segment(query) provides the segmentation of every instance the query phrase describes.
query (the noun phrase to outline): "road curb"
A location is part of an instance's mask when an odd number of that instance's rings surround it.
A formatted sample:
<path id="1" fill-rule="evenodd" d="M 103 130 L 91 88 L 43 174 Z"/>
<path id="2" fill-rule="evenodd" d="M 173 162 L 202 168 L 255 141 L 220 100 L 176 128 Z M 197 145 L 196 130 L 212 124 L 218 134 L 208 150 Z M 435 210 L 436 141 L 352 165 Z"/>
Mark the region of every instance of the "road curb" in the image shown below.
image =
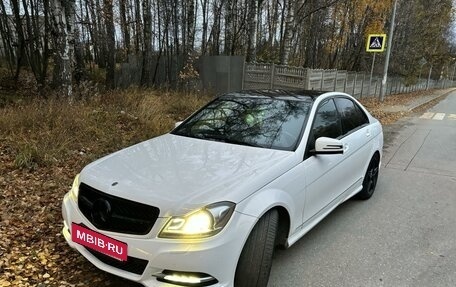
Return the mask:
<path id="1" fill-rule="evenodd" d="M 425 105 L 442 97 L 446 96 L 451 93 L 455 91 L 456 91 L 456 88 L 453 88 L 453 89 L 449 91 L 437 96 L 426 101 L 422 103 L 420 103 L 408 109 L 409 112 L 412 112 L 420 107 Z"/>

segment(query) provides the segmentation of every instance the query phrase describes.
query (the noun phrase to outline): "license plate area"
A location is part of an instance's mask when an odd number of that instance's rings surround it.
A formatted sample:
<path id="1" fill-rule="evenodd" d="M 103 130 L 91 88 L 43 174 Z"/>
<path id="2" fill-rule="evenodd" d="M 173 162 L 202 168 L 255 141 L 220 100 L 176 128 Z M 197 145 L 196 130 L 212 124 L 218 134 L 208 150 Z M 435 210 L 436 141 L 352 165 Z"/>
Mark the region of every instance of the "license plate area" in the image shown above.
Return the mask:
<path id="1" fill-rule="evenodd" d="M 75 223 L 72 223 L 71 230 L 72 241 L 94 250 L 111 257 L 120 261 L 127 261 L 128 255 L 128 245 L 125 243 L 100 233 Z"/>

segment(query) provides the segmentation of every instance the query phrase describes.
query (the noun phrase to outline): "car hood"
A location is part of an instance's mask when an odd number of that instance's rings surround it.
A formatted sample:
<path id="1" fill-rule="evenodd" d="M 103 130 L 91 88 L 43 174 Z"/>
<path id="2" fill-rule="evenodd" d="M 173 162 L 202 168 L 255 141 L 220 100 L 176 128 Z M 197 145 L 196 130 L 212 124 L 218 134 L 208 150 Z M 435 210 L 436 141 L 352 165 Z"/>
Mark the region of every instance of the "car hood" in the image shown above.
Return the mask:
<path id="1" fill-rule="evenodd" d="M 81 181 L 99 190 L 113 195 L 154 206 L 160 208 L 160 216 L 180 215 L 208 204 L 223 201 L 229 201 L 237 203 L 279 176 L 297 164 L 294 152 L 252 147 L 191 138 L 168 134 L 138 144 L 109 155 L 94 162 L 85 167 L 81 173 Z"/>

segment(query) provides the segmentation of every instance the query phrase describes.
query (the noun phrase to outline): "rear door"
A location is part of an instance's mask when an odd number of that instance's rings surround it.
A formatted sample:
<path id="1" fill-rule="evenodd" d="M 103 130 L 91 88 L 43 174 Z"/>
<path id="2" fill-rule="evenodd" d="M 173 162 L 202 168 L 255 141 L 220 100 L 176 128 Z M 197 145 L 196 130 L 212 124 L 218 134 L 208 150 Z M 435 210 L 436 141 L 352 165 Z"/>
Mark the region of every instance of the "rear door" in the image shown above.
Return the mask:
<path id="1" fill-rule="evenodd" d="M 351 171 L 347 175 L 350 179 L 350 183 L 354 185 L 350 188 L 355 189 L 361 186 L 363 177 L 365 172 L 365 167 L 369 160 L 373 142 L 368 118 L 364 111 L 359 107 L 357 103 L 350 99 L 345 97 L 336 97 L 334 100 L 341 119 L 342 130 L 343 134 L 341 138 L 344 142 L 344 160 L 345 162 L 343 167 Z"/>

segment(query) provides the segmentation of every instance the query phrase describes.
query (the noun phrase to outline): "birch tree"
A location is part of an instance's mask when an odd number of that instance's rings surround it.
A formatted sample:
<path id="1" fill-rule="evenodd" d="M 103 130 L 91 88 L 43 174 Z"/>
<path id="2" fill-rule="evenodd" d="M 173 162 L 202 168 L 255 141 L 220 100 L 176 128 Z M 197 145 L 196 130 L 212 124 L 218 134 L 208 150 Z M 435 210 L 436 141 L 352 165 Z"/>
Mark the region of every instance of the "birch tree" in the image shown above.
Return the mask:
<path id="1" fill-rule="evenodd" d="M 74 50 L 73 41 L 75 20 L 74 22 L 75 4 L 75 0 L 50 0 L 52 15 L 52 31 L 54 38 L 54 45 L 55 49 L 54 56 L 54 62 L 53 85 L 60 90 L 63 96 L 72 97 L 72 63 L 74 55 Z"/>
<path id="2" fill-rule="evenodd" d="M 113 7 L 112 0 L 104 0 L 104 11 L 106 30 L 106 47 L 105 51 L 106 61 L 106 86 L 109 90 L 115 88 L 115 53 L 116 49 L 115 42 L 115 32 L 113 18 Z"/>
<path id="3" fill-rule="evenodd" d="M 142 3 L 143 7 L 144 35 L 143 33 L 144 39 L 144 50 L 142 54 L 142 66 L 141 85 L 146 86 L 150 85 L 150 80 L 152 75 L 151 54 L 152 33 L 151 12 L 151 0 L 143 0 Z"/>
<path id="4" fill-rule="evenodd" d="M 249 36 L 248 39 L 247 55 L 246 57 L 247 61 L 250 61 L 255 62 L 256 60 L 257 37 L 258 9 L 258 0 L 250 0 L 249 10 L 248 31 Z"/>
<path id="5" fill-rule="evenodd" d="M 295 7 L 294 8 L 295 1 L 289 0 L 288 1 L 284 1 L 284 4 L 286 8 L 286 14 L 284 22 L 285 22 L 285 26 L 281 43 L 280 56 L 280 64 L 284 65 L 288 65 L 292 44 L 291 39 L 292 37 L 294 21 L 294 17 Z"/>

